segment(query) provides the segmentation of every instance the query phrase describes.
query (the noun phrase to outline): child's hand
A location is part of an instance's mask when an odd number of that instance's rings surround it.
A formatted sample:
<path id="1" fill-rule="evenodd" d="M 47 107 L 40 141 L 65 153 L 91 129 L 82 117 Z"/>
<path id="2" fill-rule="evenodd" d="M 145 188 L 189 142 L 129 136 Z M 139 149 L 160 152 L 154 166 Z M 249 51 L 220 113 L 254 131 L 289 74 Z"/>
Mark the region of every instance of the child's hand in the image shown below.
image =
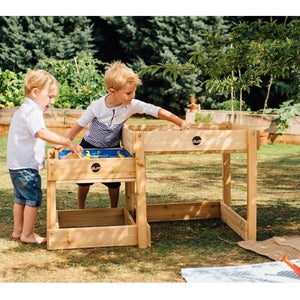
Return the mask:
<path id="1" fill-rule="evenodd" d="M 182 122 L 180 126 L 180 130 L 185 130 L 189 129 L 189 125 L 187 124 L 186 123 L 183 119 Z"/>
<path id="2" fill-rule="evenodd" d="M 79 145 L 71 141 L 68 146 L 70 150 L 74 153 L 79 154 L 83 152 L 83 148 Z"/>
<path id="3" fill-rule="evenodd" d="M 64 150 L 65 150 L 66 146 L 62 145 L 58 145 L 51 147 L 54 148 L 54 149 L 59 151 L 60 152 Z"/>

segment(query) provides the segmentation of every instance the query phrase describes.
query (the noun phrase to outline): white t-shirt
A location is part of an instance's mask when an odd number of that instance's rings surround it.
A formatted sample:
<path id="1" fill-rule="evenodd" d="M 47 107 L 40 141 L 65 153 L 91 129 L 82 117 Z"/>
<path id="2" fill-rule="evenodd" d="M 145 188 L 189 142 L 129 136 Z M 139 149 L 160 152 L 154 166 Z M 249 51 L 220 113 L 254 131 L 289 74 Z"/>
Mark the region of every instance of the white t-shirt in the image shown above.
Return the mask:
<path id="1" fill-rule="evenodd" d="M 30 168 L 38 170 L 44 167 L 45 154 L 46 142 L 37 137 L 36 134 L 40 129 L 46 128 L 42 110 L 31 98 L 25 98 L 25 101 L 15 113 L 12 118 L 8 134 L 7 151 L 7 165 L 8 169 L 17 169 Z"/>
<path id="2" fill-rule="evenodd" d="M 89 128 L 84 137 L 85 140 L 96 147 L 101 148 L 117 147 L 121 137 L 121 132 L 123 124 L 134 114 L 147 114 L 157 118 L 160 107 L 135 99 L 133 99 L 129 105 L 122 105 L 112 108 L 108 108 L 105 103 L 105 98 L 109 95 L 105 95 L 99 99 L 92 102 L 77 122 L 82 128 L 90 124 Z"/>

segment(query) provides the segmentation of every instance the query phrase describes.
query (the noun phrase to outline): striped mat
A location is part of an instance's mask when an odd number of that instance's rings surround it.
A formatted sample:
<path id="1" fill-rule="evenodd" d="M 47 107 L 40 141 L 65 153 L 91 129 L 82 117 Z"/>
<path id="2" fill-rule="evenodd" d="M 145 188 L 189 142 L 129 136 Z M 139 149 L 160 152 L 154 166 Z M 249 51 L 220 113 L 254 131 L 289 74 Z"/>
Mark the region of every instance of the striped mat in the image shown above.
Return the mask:
<path id="1" fill-rule="evenodd" d="M 272 262 L 248 265 L 218 267 L 185 268 L 181 269 L 181 273 L 186 282 L 191 283 L 220 282 L 226 282 L 233 283 L 237 282 L 252 283 L 250 282 L 259 283 L 286 283 L 291 282 L 300 283 L 300 277 L 284 262 L 276 261 L 278 262 Z M 298 266 L 300 266 L 300 259 L 290 260 Z"/>

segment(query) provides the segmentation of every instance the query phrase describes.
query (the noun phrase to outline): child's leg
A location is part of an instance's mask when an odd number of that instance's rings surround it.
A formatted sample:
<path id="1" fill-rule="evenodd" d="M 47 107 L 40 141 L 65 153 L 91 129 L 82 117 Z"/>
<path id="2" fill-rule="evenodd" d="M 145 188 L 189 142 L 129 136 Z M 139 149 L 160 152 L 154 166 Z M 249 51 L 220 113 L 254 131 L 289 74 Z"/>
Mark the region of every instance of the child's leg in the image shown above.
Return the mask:
<path id="1" fill-rule="evenodd" d="M 12 235 L 13 240 L 14 239 L 19 239 L 21 236 L 22 231 L 23 227 L 23 219 L 24 209 L 25 205 L 14 203 L 13 209 L 14 227 Z"/>
<path id="2" fill-rule="evenodd" d="M 90 186 L 88 185 L 84 186 L 80 185 L 78 185 L 78 189 L 77 198 L 78 209 L 84 209 L 85 207 L 85 203 Z"/>
<path id="3" fill-rule="evenodd" d="M 119 187 L 117 188 L 108 188 L 110 200 L 111 206 L 111 208 L 116 208 L 118 206 L 119 194 Z"/>
<path id="4" fill-rule="evenodd" d="M 22 242 L 29 243 L 36 243 L 40 244 L 46 242 L 46 238 L 44 238 L 34 233 L 34 227 L 39 207 L 34 207 L 28 206 L 26 205 L 24 209 L 23 224 L 23 228 L 22 233 L 20 238 Z"/>

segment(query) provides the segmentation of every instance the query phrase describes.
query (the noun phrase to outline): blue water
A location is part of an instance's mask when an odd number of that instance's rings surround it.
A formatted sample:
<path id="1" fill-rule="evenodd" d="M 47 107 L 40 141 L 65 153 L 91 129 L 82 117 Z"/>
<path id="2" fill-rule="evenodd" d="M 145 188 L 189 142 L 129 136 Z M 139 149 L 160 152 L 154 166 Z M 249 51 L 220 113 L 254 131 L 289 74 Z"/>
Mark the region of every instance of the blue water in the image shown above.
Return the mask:
<path id="1" fill-rule="evenodd" d="M 91 158 L 114 158 L 127 157 L 131 157 L 131 154 L 127 151 L 124 149 L 120 148 L 106 149 L 102 149 L 95 148 L 91 149 L 84 149 L 82 154 L 84 157 Z M 71 150 L 64 150 L 60 152 L 59 153 L 59 159 L 65 159 L 65 156 L 71 152 Z"/>

